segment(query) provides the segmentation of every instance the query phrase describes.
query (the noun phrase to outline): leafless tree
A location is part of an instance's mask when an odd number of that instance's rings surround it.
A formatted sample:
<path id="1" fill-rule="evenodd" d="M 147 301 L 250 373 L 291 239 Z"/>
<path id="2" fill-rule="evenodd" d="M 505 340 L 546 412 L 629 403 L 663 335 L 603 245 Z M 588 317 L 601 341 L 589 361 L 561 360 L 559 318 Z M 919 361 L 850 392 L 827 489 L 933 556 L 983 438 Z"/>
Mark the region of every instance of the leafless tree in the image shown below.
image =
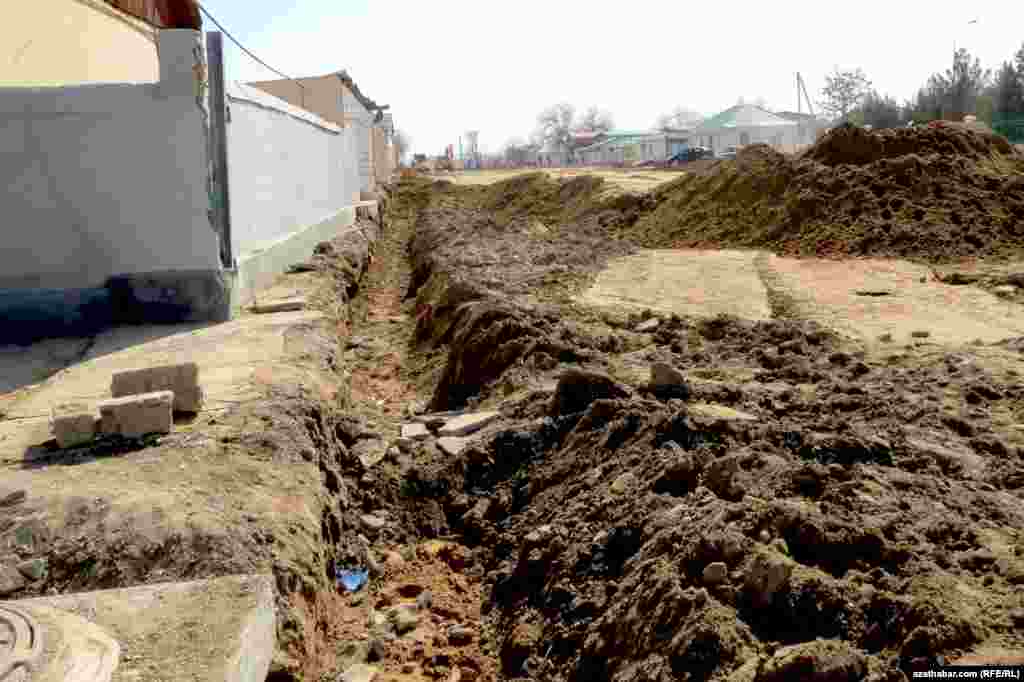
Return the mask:
<path id="1" fill-rule="evenodd" d="M 690 127 L 704 118 L 697 112 L 677 105 L 671 112 L 660 115 L 657 119 L 655 125 L 655 129 L 662 130 L 680 129 Z"/>
<path id="2" fill-rule="evenodd" d="M 580 115 L 576 122 L 574 129 L 578 131 L 608 132 L 614 128 L 614 118 L 610 112 L 600 110 L 595 106 L 591 106 Z"/>
<path id="3" fill-rule="evenodd" d="M 534 139 L 557 148 L 569 148 L 572 139 L 573 123 L 576 109 L 569 103 L 560 103 L 547 108 L 538 115 Z"/>
<path id="4" fill-rule="evenodd" d="M 820 102 L 821 109 L 830 117 L 845 120 L 850 113 L 858 107 L 871 90 L 871 83 L 867 78 L 862 69 L 842 70 L 836 67 L 832 75 L 825 75 L 826 84 L 822 91 L 824 100 Z"/>

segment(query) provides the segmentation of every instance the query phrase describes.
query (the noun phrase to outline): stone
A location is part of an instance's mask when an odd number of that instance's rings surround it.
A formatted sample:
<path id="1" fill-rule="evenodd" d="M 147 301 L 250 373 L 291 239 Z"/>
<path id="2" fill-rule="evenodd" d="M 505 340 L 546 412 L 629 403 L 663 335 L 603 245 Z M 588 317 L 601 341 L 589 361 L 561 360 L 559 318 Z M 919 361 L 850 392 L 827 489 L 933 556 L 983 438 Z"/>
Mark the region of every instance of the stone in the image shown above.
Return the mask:
<path id="1" fill-rule="evenodd" d="M 199 366 L 193 362 L 174 364 L 114 373 L 111 384 L 111 396 L 116 398 L 162 391 L 171 391 L 174 395 L 173 408 L 175 412 L 194 413 L 200 411 L 203 405 L 204 395 L 199 379 Z"/>
<path id="2" fill-rule="evenodd" d="M 352 448 L 352 452 L 356 455 L 365 469 L 369 469 L 379 464 L 385 457 L 387 453 L 387 445 L 383 440 L 373 439 L 359 440 Z"/>
<path id="3" fill-rule="evenodd" d="M 25 587 L 26 581 L 21 572 L 12 566 L 0 564 L 0 597 L 5 597 L 20 590 Z"/>
<path id="4" fill-rule="evenodd" d="M 367 645 L 367 662 L 373 662 L 383 660 L 386 654 L 386 646 L 383 639 L 374 636 L 369 639 Z"/>
<path id="5" fill-rule="evenodd" d="M 130 438 L 135 438 L 154 433 L 170 433 L 173 423 L 173 411 L 174 393 L 170 391 L 158 391 L 107 400 L 100 403 L 99 408 L 101 421 L 99 430 L 104 434 L 115 434 Z"/>
<path id="6" fill-rule="evenodd" d="M 740 455 L 733 454 L 716 458 L 710 461 L 705 468 L 704 479 L 704 485 L 721 498 L 735 501 L 743 496 L 743 490 L 736 481 L 736 476 L 740 470 Z"/>
<path id="7" fill-rule="evenodd" d="M 523 664 L 527 659 L 532 651 L 543 639 L 543 631 L 541 625 L 530 623 L 518 623 L 506 638 L 502 646 L 501 657 L 504 669 L 507 674 L 515 675 L 520 672 Z"/>
<path id="8" fill-rule="evenodd" d="M 453 625 L 448 628 L 447 635 L 450 643 L 456 645 L 461 645 L 471 642 L 473 637 L 473 632 L 470 628 L 460 625 Z"/>
<path id="9" fill-rule="evenodd" d="M 651 365 L 650 389 L 661 397 L 685 399 L 690 396 L 690 388 L 684 374 L 679 370 L 668 363 L 656 362 Z"/>
<path id="10" fill-rule="evenodd" d="M 777 552 L 759 551 L 754 556 L 746 572 L 745 579 L 745 585 L 751 592 L 754 606 L 762 607 L 767 606 L 771 601 L 775 593 L 785 584 L 792 572 L 793 566 L 787 558 Z"/>
<path id="11" fill-rule="evenodd" d="M 494 411 L 467 414 L 456 417 L 447 422 L 438 432 L 438 435 L 442 437 L 452 437 L 467 436 L 478 431 L 499 417 L 501 413 Z"/>
<path id="12" fill-rule="evenodd" d="M 398 437 L 400 438 L 395 439 L 394 444 L 401 452 L 401 453 L 408 454 L 414 451 L 416 442 L 408 438 Z"/>
<path id="13" fill-rule="evenodd" d="M 375 666 L 360 663 L 347 668 L 339 679 L 339 682 L 373 682 L 378 679 L 379 668 Z"/>
<path id="14" fill-rule="evenodd" d="M 724 581 L 728 575 L 728 568 L 726 564 L 722 562 L 714 562 L 707 565 L 703 571 L 703 578 L 704 582 L 710 585 L 715 585 Z"/>
<path id="15" fill-rule="evenodd" d="M 430 432 L 425 424 L 421 423 L 411 423 L 407 424 L 403 424 L 401 428 L 401 438 L 413 441 L 421 441 L 430 437 Z"/>
<path id="16" fill-rule="evenodd" d="M 22 562 L 17 565 L 17 569 L 23 576 L 29 580 L 36 581 L 45 577 L 48 569 L 48 563 L 46 558 L 34 558 Z"/>
<path id="17" fill-rule="evenodd" d="M 615 494 L 621 494 L 626 492 L 636 484 L 636 478 L 634 474 L 627 472 L 616 478 L 612 483 L 610 487 L 611 491 Z"/>
<path id="18" fill-rule="evenodd" d="M 290 298 L 271 302 L 254 304 L 250 308 L 250 312 L 257 314 L 269 314 L 283 312 L 300 311 L 306 308 L 306 298 Z"/>
<path id="19" fill-rule="evenodd" d="M 433 601 L 432 593 L 429 590 L 425 590 L 417 596 L 416 601 L 417 608 L 422 611 L 428 610 L 432 607 Z"/>
<path id="20" fill-rule="evenodd" d="M 95 439 L 97 428 L 97 417 L 95 411 L 84 403 L 62 403 L 54 406 L 51 411 L 51 428 L 60 448 L 65 449 L 87 444 Z"/>
<path id="21" fill-rule="evenodd" d="M 641 333 L 649 333 L 655 331 L 661 324 L 660 318 L 655 317 L 643 322 L 642 322 L 635 327 L 636 332 Z"/>
<path id="22" fill-rule="evenodd" d="M 550 413 L 555 416 L 584 412 L 590 404 L 597 400 L 608 399 L 623 399 L 630 395 L 628 390 L 605 374 L 573 368 L 563 372 L 559 379 L 550 407 Z"/>
<path id="23" fill-rule="evenodd" d="M 450 456 L 457 456 L 466 448 L 471 441 L 467 438 L 451 437 L 443 437 L 438 439 L 437 444 L 442 451 Z"/>
<path id="24" fill-rule="evenodd" d="M 419 617 L 415 604 L 401 604 L 389 610 L 388 617 L 389 622 L 397 634 L 402 635 L 415 629 L 419 622 Z"/>
<path id="25" fill-rule="evenodd" d="M 360 517 L 360 523 L 363 529 L 367 532 L 375 535 L 385 528 L 387 524 L 386 520 L 378 516 L 371 514 L 365 514 Z"/>
<path id="26" fill-rule="evenodd" d="M 853 682 L 864 679 L 868 672 L 867 659 L 864 654 L 845 642 L 834 640 L 817 640 L 780 648 L 763 665 L 756 678 L 757 682 L 783 682 L 787 680 L 812 680 L 824 682 Z"/>
<path id="27" fill-rule="evenodd" d="M 22 489 L 11 491 L 0 491 L 0 508 L 12 507 L 22 503 L 27 499 L 27 491 Z"/>

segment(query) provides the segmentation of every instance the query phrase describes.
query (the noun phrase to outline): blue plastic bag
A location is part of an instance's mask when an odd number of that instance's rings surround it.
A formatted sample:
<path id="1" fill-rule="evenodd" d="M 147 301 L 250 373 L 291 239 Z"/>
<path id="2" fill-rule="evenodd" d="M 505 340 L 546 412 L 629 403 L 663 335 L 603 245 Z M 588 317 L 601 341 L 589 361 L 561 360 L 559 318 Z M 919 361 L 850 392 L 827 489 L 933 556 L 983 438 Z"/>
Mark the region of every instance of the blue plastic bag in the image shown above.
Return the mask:
<path id="1" fill-rule="evenodd" d="M 364 569 L 336 569 L 336 577 L 338 585 L 342 587 L 348 592 L 355 592 L 360 590 L 368 581 L 368 570 Z"/>

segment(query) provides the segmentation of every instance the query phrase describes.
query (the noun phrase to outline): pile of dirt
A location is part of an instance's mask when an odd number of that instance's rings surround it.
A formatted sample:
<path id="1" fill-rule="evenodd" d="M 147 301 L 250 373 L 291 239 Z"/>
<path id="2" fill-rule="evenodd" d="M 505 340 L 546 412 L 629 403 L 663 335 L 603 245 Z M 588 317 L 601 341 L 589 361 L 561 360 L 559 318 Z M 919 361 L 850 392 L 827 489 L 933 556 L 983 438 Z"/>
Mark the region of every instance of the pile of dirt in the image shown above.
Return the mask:
<path id="1" fill-rule="evenodd" d="M 939 262 L 970 256 L 1001 257 L 1024 252 L 1024 160 L 1003 138 L 958 126 L 927 127 L 873 132 L 850 126 L 831 131 L 799 158 L 786 157 L 761 144 L 743 149 L 735 161 L 718 163 L 706 173 L 687 175 L 654 191 L 655 206 L 622 233 L 648 247 L 723 247 L 764 248 L 791 255 L 832 256 L 896 256 Z"/>

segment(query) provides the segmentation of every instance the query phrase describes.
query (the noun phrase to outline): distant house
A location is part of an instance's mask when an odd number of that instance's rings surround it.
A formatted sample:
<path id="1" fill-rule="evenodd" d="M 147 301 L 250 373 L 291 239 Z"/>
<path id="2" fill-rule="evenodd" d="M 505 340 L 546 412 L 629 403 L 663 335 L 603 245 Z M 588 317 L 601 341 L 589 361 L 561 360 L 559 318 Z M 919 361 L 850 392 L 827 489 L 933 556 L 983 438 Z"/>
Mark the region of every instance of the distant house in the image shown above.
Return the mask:
<path id="1" fill-rule="evenodd" d="M 771 112 L 759 106 L 742 104 L 730 108 L 701 122 L 694 131 L 694 137 L 697 145 L 706 147 L 717 153 L 729 147 L 741 148 L 747 145 L 758 143 L 767 144 L 781 151 L 795 149 L 800 143 L 801 126 L 799 122 Z"/>
<path id="2" fill-rule="evenodd" d="M 776 115 L 794 122 L 798 124 L 796 145 L 799 147 L 813 144 L 818 138 L 822 134 L 831 126 L 829 122 L 814 115 L 807 113 L 784 111 L 780 112 L 776 112 Z M 785 151 L 792 151 L 787 149 Z"/>
<path id="3" fill-rule="evenodd" d="M 602 140 L 578 151 L 577 156 L 583 165 L 627 164 L 649 161 L 663 161 L 688 147 L 692 134 L 689 130 L 666 130 L 664 131 L 609 131 Z"/>

